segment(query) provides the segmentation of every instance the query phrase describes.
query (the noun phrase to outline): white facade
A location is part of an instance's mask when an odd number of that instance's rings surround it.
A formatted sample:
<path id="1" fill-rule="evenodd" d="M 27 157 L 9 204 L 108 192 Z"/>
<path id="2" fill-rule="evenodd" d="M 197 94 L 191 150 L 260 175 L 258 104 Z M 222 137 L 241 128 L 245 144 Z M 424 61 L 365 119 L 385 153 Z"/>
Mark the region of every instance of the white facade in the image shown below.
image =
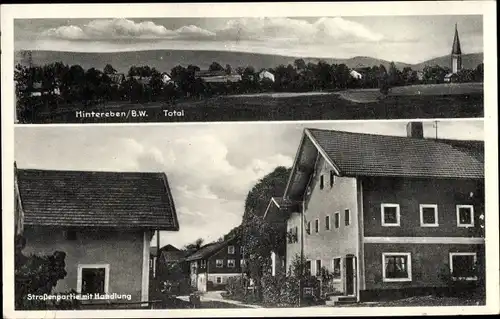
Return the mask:
<path id="1" fill-rule="evenodd" d="M 268 79 L 272 81 L 273 83 L 275 80 L 275 75 L 270 72 L 266 70 L 265 70 L 259 73 L 259 80 Z"/>
<path id="2" fill-rule="evenodd" d="M 358 79 L 362 79 L 363 75 L 362 77 L 362 74 L 354 70 L 351 70 L 350 72 L 350 76 L 353 78 Z"/>

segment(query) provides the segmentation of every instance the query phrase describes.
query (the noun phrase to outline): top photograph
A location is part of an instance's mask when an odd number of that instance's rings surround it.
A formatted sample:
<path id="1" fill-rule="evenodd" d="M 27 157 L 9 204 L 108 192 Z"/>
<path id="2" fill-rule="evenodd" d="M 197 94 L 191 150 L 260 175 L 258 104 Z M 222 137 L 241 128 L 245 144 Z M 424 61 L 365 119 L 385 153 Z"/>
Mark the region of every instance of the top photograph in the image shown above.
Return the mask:
<path id="1" fill-rule="evenodd" d="M 206 18 L 175 17 L 161 18 L 14 19 L 14 40 L 15 124 L 22 124 L 185 122 L 341 120 L 374 119 L 476 118 L 484 116 L 483 15 L 422 15 L 418 16 L 365 16 Z"/>

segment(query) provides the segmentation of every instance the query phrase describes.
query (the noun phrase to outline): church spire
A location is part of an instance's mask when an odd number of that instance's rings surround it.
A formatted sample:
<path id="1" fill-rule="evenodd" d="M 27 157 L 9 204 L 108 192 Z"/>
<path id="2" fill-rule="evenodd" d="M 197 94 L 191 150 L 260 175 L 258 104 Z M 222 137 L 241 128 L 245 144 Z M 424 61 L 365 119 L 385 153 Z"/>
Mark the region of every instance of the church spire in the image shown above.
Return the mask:
<path id="1" fill-rule="evenodd" d="M 452 55 L 457 54 L 455 55 L 460 55 L 461 53 L 461 49 L 459 37 L 458 33 L 457 24 L 455 24 L 455 32 L 453 44 L 452 49 Z"/>

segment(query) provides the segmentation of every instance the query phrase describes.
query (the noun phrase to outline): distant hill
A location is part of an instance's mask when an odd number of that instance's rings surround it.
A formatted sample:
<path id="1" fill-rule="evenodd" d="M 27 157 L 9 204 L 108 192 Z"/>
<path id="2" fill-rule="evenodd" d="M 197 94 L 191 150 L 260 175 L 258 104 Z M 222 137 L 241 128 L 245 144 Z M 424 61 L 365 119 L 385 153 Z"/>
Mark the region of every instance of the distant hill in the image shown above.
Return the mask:
<path id="1" fill-rule="evenodd" d="M 462 67 L 466 69 L 474 69 L 481 63 L 483 63 L 483 53 L 473 53 L 469 54 L 462 54 Z M 427 65 L 438 65 L 444 67 L 450 67 L 450 56 L 443 56 L 441 57 L 435 58 L 412 66 L 412 69 L 418 70 L 422 70 Z"/>
<path id="2" fill-rule="evenodd" d="M 212 62 L 216 61 L 224 66 L 228 63 L 234 69 L 240 66 L 245 67 L 249 65 L 253 66 L 256 70 L 275 67 L 281 64 L 293 64 L 294 60 L 300 58 L 287 56 L 264 54 L 221 51 L 199 51 L 177 50 L 148 50 L 146 51 L 137 51 L 101 53 L 51 51 L 32 51 L 32 60 L 35 65 L 41 65 L 60 61 L 68 65 L 79 64 L 85 69 L 92 68 L 103 69 L 105 65 L 109 63 L 120 72 L 126 73 L 132 65 L 148 65 L 160 71 L 169 71 L 174 67 L 178 65 L 186 66 L 190 64 L 196 65 L 203 69 L 207 69 Z M 303 58 L 306 63 L 312 62 L 316 63 L 321 60 L 331 64 L 345 64 L 350 68 L 379 65 L 389 66 L 390 61 L 383 60 L 370 57 L 359 56 L 347 59 L 323 58 Z M 425 65 L 434 65 L 449 66 L 449 56 L 444 56 L 414 65 L 398 62 L 394 62 L 399 69 L 409 66 L 417 70 L 422 70 Z M 468 68 L 474 68 L 483 60 L 483 53 L 463 55 L 463 67 Z M 15 55 L 15 63 L 27 64 L 27 61 L 19 50 Z"/>

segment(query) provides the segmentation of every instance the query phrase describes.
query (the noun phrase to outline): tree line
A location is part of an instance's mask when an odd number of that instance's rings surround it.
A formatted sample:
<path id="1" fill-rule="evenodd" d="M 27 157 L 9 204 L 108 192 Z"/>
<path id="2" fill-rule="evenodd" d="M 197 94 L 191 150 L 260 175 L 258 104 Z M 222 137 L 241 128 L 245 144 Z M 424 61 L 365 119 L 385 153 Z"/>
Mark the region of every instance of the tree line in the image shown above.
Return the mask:
<path id="1" fill-rule="evenodd" d="M 227 74 L 239 74 L 242 81 L 219 83 L 208 83 L 195 74 L 201 70 L 197 65 L 176 66 L 170 70 L 169 75 L 172 81 L 165 83 L 162 79 L 162 73 L 154 67 L 146 66 L 131 66 L 121 82 L 116 80 L 121 76 L 111 64 L 106 65 L 103 70 L 92 68 L 85 70 L 79 65 L 67 65 L 61 62 L 57 62 L 39 66 L 17 64 L 15 70 L 16 92 L 18 106 L 21 110 L 33 105 L 44 104 L 52 111 L 63 105 L 91 105 L 110 101 L 149 102 L 172 102 L 179 99 L 192 98 L 203 98 L 220 95 L 266 92 L 295 92 L 339 90 L 353 88 L 379 88 L 386 92 L 390 87 L 416 84 L 443 83 L 445 75 L 451 71 L 438 65 L 425 67 L 422 74 L 406 66 L 400 71 L 392 61 L 387 70 L 384 65 L 368 67 L 358 70 L 362 77 L 357 78 L 351 74 L 351 69 L 345 64 L 330 64 L 323 61 L 306 63 L 303 59 L 296 59 L 293 64 L 283 65 L 268 69 L 274 76 L 274 81 L 267 78 L 262 79 L 258 76 L 262 70 L 256 70 L 253 66 L 239 67 L 233 70 L 229 64 L 224 67 L 217 62 L 212 62 L 208 71 L 217 71 Z M 458 72 L 458 82 L 482 82 L 484 65 L 482 63 L 474 69 L 464 69 Z M 32 96 L 34 91 L 42 92 L 36 96 Z"/>

